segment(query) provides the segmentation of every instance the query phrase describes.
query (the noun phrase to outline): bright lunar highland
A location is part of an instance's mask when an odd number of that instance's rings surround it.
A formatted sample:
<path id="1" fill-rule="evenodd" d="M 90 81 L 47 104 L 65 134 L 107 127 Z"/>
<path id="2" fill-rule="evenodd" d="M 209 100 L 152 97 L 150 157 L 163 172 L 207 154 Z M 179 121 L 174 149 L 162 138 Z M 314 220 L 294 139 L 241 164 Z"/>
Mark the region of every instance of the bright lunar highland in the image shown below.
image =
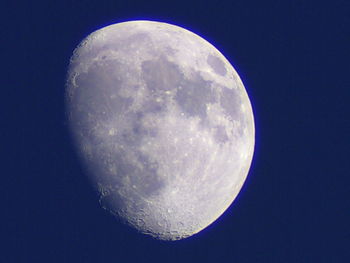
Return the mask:
<path id="1" fill-rule="evenodd" d="M 69 125 L 78 152 L 90 178 L 98 193 L 101 206 L 139 231 L 162 240 L 176 240 L 188 237 L 200 231 L 216 220 L 231 204 L 239 192 L 246 178 L 252 159 L 254 147 L 254 121 L 251 105 L 245 89 L 237 73 L 224 56 L 212 45 L 197 35 L 180 27 L 165 23 L 146 21 L 130 21 L 105 27 L 89 35 L 76 49 L 71 59 L 68 73 L 66 91 L 66 102 Z"/>

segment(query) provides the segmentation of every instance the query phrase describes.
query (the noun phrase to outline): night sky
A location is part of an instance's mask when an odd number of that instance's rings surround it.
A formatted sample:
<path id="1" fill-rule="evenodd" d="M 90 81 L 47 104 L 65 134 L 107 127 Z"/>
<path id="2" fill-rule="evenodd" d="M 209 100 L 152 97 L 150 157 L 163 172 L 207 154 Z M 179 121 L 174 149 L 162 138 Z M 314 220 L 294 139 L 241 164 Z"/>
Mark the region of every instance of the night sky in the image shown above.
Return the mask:
<path id="1" fill-rule="evenodd" d="M 201 262 L 266 263 L 308 262 L 342 263 L 350 262 L 350 178 L 349 174 L 350 118 L 350 2 L 345 0 L 321 1 L 307 0 L 261 1 L 256 0 L 220 1 L 149 1 L 134 0 L 28 1 L 5 1 L 1 5 L 1 97 L 0 121 L 1 149 L 1 190 L 0 235 L 3 241 L 0 247 L 0 262 L 84 262 L 109 262 L 118 263 L 151 262 Z M 70 139 L 64 113 L 64 86 L 68 63 L 74 49 L 85 36 L 102 27 L 114 23 L 140 19 L 167 22 L 186 28 L 208 40 L 225 55 L 241 76 L 251 100 L 255 116 L 256 134 L 256 149 L 248 178 L 237 199 L 218 220 L 200 233 L 182 241 L 162 242 L 140 234 L 121 224 L 99 206 L 98 200 L 79 163 Z"/>

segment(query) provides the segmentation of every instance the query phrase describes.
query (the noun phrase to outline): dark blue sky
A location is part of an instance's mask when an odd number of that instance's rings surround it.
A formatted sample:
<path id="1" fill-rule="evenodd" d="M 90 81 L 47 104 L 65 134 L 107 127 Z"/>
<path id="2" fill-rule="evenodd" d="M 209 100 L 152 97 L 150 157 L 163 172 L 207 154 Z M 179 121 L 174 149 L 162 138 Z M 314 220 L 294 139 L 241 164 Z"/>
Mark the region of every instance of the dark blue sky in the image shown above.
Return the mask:
<path id="1" fill-rule="evenodd" d="M 117 1 L 91 0 L 63 1 L 7 1 L 2 6 L 1 39 L 2 107 L 0 112 L 2 147 L 1 199 L 5 202 L 1 210 L 1 237 L 4 241 L 1 247 L 0 262 L 113 262 L 117 263 L 134 262 L 235 262 L 239 263 L 274 262 L 326 262 L 350 262 L 350 186 L 349 168 L 350 124 L 349 118 L 350 75 L 350 2 L 345 0 L 321 1 L 306 0 L 264 1 L 253 0 L 223 1 Z M 245 85 L 252 102 L 256 120 L 256 151 L 248 179 L 235 203 L 213 225 L 191 238 L 176 242 L 160 242 L 136 233 L 118 222 L 99 207 L 96 197 L 79 165 L 68 136 L 63 105 L 65 76 L 69 60 L 73 50 L 82 38 L 98 28 L 114 23 L 135 19 L 145 19 L 167 22 L 182 26 L 200 35 L 216 46 L 237 69 Z"/>

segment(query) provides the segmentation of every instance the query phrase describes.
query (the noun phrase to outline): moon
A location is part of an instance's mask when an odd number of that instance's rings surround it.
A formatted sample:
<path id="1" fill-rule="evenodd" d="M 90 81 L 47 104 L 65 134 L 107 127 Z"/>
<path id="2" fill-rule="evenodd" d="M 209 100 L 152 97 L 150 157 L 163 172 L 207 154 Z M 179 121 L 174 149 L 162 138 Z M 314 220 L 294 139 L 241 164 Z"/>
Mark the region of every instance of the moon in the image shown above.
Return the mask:
<path id="1" fill-rule="evenodd" d="M 255 136 L 254 121 L 250 100 L 239 76 L 229 62 L 214 46 L 194 33 L 175 25 L 151 21 L 129 21 L 108 26 L 94 32 L 84 39 L 75 50 L 69 65 L 66 86 L 66 106 L 69 128 L 81 162 L 98 194 L 98 199 L 102 207 L 140 232 L 161 240 L 178 240 L 194 235 L 215 221 L 227 209 L 237 196 L 247 176 L 253 156 Z"/>

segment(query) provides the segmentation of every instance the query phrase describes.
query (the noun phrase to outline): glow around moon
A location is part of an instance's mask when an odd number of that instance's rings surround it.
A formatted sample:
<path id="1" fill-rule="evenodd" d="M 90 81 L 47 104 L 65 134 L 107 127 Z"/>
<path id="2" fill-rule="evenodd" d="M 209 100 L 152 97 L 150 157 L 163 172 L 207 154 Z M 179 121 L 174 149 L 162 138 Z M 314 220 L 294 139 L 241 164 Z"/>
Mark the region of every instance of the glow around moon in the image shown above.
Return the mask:
<path id="1" fill-rule="evenodd" d="M 219 51 L 209 43 L 197 35 L 177 26 L 164 23 L 147 21 L 132 21 L 112 25 L 101 29 L 91 34 L 76 48 L 69 67 L 66 92 L 67 113 L 72 134 L 84 167 L 98 192 L 101 206 L 139 231 L 163 240 L 175 240 L 188 237 L 200 231 L 216 220 L 229 206 L 237 196 L 245 180 L 251 163 L 254 147 L 254 121 L 249 98 L 236 71 Z"/>

